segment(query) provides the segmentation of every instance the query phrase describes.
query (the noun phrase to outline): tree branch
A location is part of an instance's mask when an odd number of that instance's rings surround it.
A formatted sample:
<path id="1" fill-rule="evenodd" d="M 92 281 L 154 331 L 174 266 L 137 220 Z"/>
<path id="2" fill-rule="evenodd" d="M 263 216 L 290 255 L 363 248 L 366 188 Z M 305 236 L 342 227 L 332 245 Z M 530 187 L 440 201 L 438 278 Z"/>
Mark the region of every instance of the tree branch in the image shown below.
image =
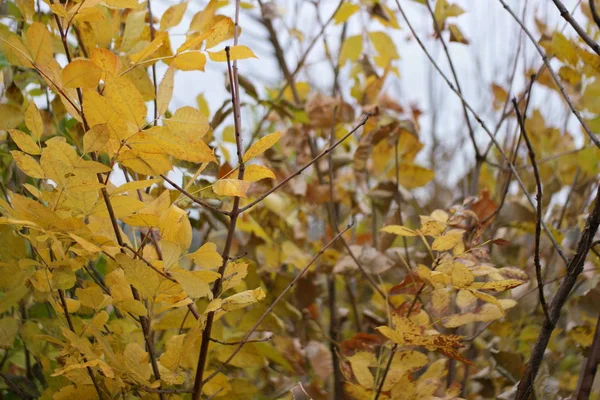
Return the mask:
<path id="1" fill-rule="evenodd" d="M 593 238 L 597 231 L 600 224 L 600 187 L 599 185 L 594 203 L 593 208 L 587 219 L 585 228 L 580 236 L 575 255 L 573 257 L 567 265 L 567 274 L 561 283 L 550 305 L 549 312 L 550 318 L 545 319 L 531 354 L 530 359 L 524 374 L 519 384 L 516 400 L 524 400 L 528 398 L 532 390 L 533 383 L 539 369 L 552 333 L 559 319 L 562 308 L 566 302 L 571 291 L 575 285 L 578 277 L 582 272 L 584 263 L 588 253 L 593 243 Z"/>
<path id="2" fill-rule="evenodd" d="M 541 232 L 542 210 L 542 193 L 543 195 L 541 180 L 537 163 L 536 162 L 534 149 L 525 128 L 524 117 L 519 110 L 516 98 L 513 98 L 512 102 L 515 110 L 520 128 L 528 149 L 528 154 L 532 165 L 535 178 L 537 191 L 536 200 L 536 218 L 535 241 L 534 261 L 539 293 L 539 300 L 543 310 L 546 319 L 550 318 L 548 311 L 548 307 L 545 298 L 543 288 L 543 281 L 541 269 L 542 269 L 540 259 L 540 240 Z"/>

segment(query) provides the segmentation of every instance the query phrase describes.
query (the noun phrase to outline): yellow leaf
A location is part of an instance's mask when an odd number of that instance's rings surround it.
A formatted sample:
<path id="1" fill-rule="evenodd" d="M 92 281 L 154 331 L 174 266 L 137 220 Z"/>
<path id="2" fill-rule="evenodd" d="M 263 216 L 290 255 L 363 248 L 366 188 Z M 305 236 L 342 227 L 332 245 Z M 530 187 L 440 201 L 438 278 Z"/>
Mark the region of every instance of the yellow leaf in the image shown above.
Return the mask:
<path id="1" fill-rule="evenodd" d="M 452 282 L 455 287 L 461 288 L 465 288 L 472 284 L 475 280 L 473 273 L 469 269 L 469 268 L 464 265 L 460 263 L 454 263 L 454 266 L 452 270 Z"/>
<path id="2" fill-rule="evenodd" d="M 143 303 L 139 301 L 132 298 L 133 299 L 126 299 L 115 303 L 115 305 L 125 311 L 137 316 L 146 316 L 148 313 L 148 311 Z"/>
<path id="3" fill-rule="evenodd" d="M 259 140 L 250 147 L 243 156 L 243 161 L 246 162 L 251 159 L 261 154 L 268 149 L 274 145 L 278 142 L 281 136 L 281 132 L 278 131 L 271 134 L 266 135 Z"/>
<path id="4" fill-rule="evenodd" d="M 493 290 L 499 292 L 514 288 L 522 285 L 527 282 L 521 280 L 513 279 L 508 279 L 506 280 L 502 280 L 487 282 L 477 282 L 473 283 L 470 287 L 471 289 L 488 290 Z"/>
<path id="5" fill-rule="evenodd" d="M 265 298 L 266 295 L 263 289 L 260 287 L 253 290 L 247 290 L 233 295 L 226 298 L 222 301 L 221 308 L 225 311 L 233 311 L 242 308 L 246 307 Z"/>
<path id="6" fill-rule="evenodd" d="M 116 188 L 110 195 L 115 195 L 128 192 L 133 191 L 140 189 L 144 189 L 154 184 L 161 182 L 161 179 L 146 179 L 148 180 L 134 181 L 128 182 Z"/>
<path id="7" fill-rule="evenodd" d="M 0 130 L 5 130 L 15 128 L 23 121 L 23 114 L 21 110 L 17 105 L 13 104 L 0 104 Z"/>
<path id="8" fill-rule="evenodd" d="M 188 133 L 192 136 L 201 138 L 203 136 L 209 131 L 209 123 L 207 117 L 202 112 L 192 107 L 186 106 L 177 109 L 171 118 L 164 121 L 165 125 L 169 127 L 173 131 L 179 134 L 184 133 Z M 185 140 L 189 142 L 189 139 Z"/>
<path id="9" fill-rule="evenodd" d="M 150 43 L 144 48 L 136 53 L 130 55 L 130 59 L 133 64 L 136 65 L 149 58 L 158 51 L 165 42 L 167 35 L 163 32 L 159 32 L 151 43 Z"/>
<path id="10" fill-rule="evenodd" d="M 139 6 L 138 0 L 105 0 L 105 2 L 108 6 L 119 9 L 136 8 Z"/>
<path id="11" fill-rule="evenodd" d="M 141 95 L 133 83 L 126 78 L 115 75 L 108 75 L 105 83 L 104 96 L 109 102 L 113 109 L 127 121 L 133 123 L 136 128 L 141 128 L 146 124 L 147 108 Z"/>
<path id="12" fill-rule="evenodd" d="M 175 243 L 177 243 L 183 251 L 188 249 L 192 240 L 192 228 L 188 217 L 186 211 L 181 209 L 175 205 L 171 205 L 168 209 L 161 213 L 159 220 L 159 224 L 161 239 Z"/>
<path id="13" fill-rule="evenodd" d="M 79 59 L 71 62 L 62 70 L 62 77 L 63 83 L 66 88 L 89 88 L 91 89 L 96 88 L 103 72 L 103 70 L 93 62 L 89 60 Z"/>
<path id="14" fill-rule="evenodd" d="M 377 359 L 374 353 L 363 351 L 359 351 L 348 358 L 355 378 L 361 386 L 368 389 L 372 389 L 374 386 L 374 378 L 369 368 L 377 366 Z"/>
<path id="15" fill-rule="evenodd" d="M 99 124 L 94 126 L 84 134 L 83 140 L 84 150 L 85 153 L 93 152 L 97 152 L 105 150 L 105 146 L 108 142 L 110 138 L 110 133 L 107 124 Z"/>
<path id="16" fill-rule="evenodd" d="M 201 139 L 201 135 L 193 135 L 192 133 L 174 129 L 167 126 L 155 126 L 133 137 L 128 142 L 134 146 L 134 148 L 140 148 L 136 144 L 140 143 L 141 138 L 147 139 L 146 145 L 152 145 L 153 152 L 148 148 L 141 147 L 141 149 L 150 152 L 167 153 L 179 159 L 197 163 L 210 162 L 216 161 L 212 151 L 205 142 Z"/>
<path id="17" fill-rule="evenodd" d="M 477 291 L 471 291 L 472 294 L 476 297 L 488 303 L 490 303 L 496 305 L 500 311 L 504 314 L 504 310 L 501 304 L 497 298 L 489 294 Z"/>
<path id="18" fill-rule="evenodd" d="M 432 250 L 439 251 L 443 251 L 448 250 L 452 248 L 458 244 L 462 239 L 465 230 L 459 229 L 452 229 L 443 235 L 436 238 L 432 244 Z"/>
<path id="19" fill-rule="evenodd" d="M 163 14 L 161 18 L 160 25 L 160 30 L 164 31 L 179 24 L 181 21 L 187 8 L 188 3 L 187 1 L 172 6 L 167 9 Z"/>
<path id="20" fill-rule="evenodd" d="M 92 50 L 90 59 L 106 73 L 110 74 L 114 74 L 117 72 L 118 60 L 115 54 L 109 50 L 105 49 L 96 48 Z"/>
<path id="21" fill-rule="evenodd" d="M 444 327 L 453 328 L 473 322 L 485 322 L 495 320 L 501 318 L 505 314 L 496 307 L 496 306 L 489 303 L 485 303 L 480 307 L 478 308 L 476 312 L 470 312 L 451 315 L 443 319 Z"/>
<path id="22" fill-rule="evenodd" d="M 469 41 L 464 35 L 457 25 L 453 24 L 449 24 L 448 29 L 450 32 L 450 42 L 455 42 L 465 44 L 469 44 L 470 42 Z"/>
<path id="23" fill-rule="evenodd" d="M 157 93 L 157 106 L 158 110 L 157 114 L 159 118 L 164 115 L 167 110 L 171 100 L 173 94 L 174 82 L 174 75 L 175 71 L 174 67 L 169 67 L 166 72 L 159 86 Z M 181 4 L 187 4 L 186 2 Z"/>
<path id="24" fill-rule="evenodd" d="M 418 236 L 418 232 L 409 228 L 399 225 L 390 225 L 381 229 L 381 231 L 401 236 Z"/>
<path id="25" fill-rule="evenodd" d="M 588 347 L 592 345 L 594 336 L 594 330 L 592 326 L 588 324 L 582 325 L 575 326 L 569 329 L 567 334 L 569 338 L 584 347 Z"/>
<path id="26" fill-rule="evenodd" d="M 111 196 L 110 201 L 116 218 L 120 218 L 128 216 L 145 207 L 145 204 L 132 196 L 122 195 L 124 196 Z M 104 199 L 98 199 L 98 200 L 92 211 L 91 215 L 107 217 L 109 216 Z"/>
<path id="27" fill-rule="evenodd" d="M 106 124 L 112 137 L 119 140 L 124 140 L 131 136 L 130 130 L 125 120 L 118 110 L 118 105 L 114 104 L 94 90 L 85 90 L 83 97 L 84 100 L 83 105 L 84 114 L 90 127 L 100 124 Z"/>
<path id="28" fill-rule="evenodd" d="M 137 289 L 144 298 L 151 298 L 158 294 L 161 280 L 165 279 L 141 260 L 133 259 L 127 255 L 119 252 L 114 258 L 123 269 L 128 282 Z"/>
<path id="29" fill-rule="evenodd" d="M 276 179 L 275 173 L 268 168 L 264 166 L 256 165 L 248 165 L 245 169 L 244 177 L 244 181 L 252 182 L 256 182 L 265 179 Z"/>
<path id="30" fill-rule="evenodd" d="M 400 166 L 400 173 L 399 180 L 401 185 L 408 189 L 412 189 L 414 188 L 423 186 L 429 182 L 434 178 L 435 174 L 432 170 L 425 168 L 415 164 L 406 162 L 402 162 Z"/>
<path id="31" fill-rule="evenodd" d="M 226 395 L 230 393 L 232 388 L 231 383 L 231 379 L 226 375 L 220 372 L 219 372 L 208 382 L 204 385 L 202 390 L 204 394 L 207 398 L 211 398 L 217 396 L 216 398 L 223 397 L 227 398 Z M 206 371 L 207 376 L 211 374 L 212 371 Z"/>
<path id="32" fill-rule="evenodd" d="M 13 317 L 6 317 L 1 319 L 0 320 L 0 348 L 8 350 L 13 348 L 13 346 L 19 326 L 17 319 Z"/>
<path id="33" fill-rule="evenodd" d="M 343 42 L 339 57 L 340 66 L 344 66 L 347 61 L 355 61 L 359 59 L 362 53 L 363 47 L 363 39 L 362 35 L 356 35 L 354 36 L 350 36 Z"/>
<path id="34" fill-rule="evenodd" d="M 173 66 L 178 69 L 184 71 L 198 70 L 203 71 L 205 70 L 206 56 L 202 53 L 198 51 L 191 51 L 189 52 L 183 53 L 176 55 L 173 61 Z"/>
<path id="35" fill-rule="evenodd" d="M 181 268 L 175 267 L 168 270 L 171 274 L 178 282 L 189 297 L 193 299 L 204 297 L 208 297 L 210 301 L 213 297 L 212 292 L 209 284 L 219 278 L 220 274 L 214 271 L 203 270 L 195 271 L 188 271 Z"/>
<path id="36" fill-rule="evenodd" d="M 400 58 L 398 54 L 397 49 L 395 44 L 388 34 L 382 31 L 377 32 L 369 32 L 368 36 L 379 55 L 378 57 L 375 57 L 375 63 L 379 66 L 383 68 L 387 68 L 391 60 L 399 59 Z"/>
<path id="37" fill-rule="evenodd" d="M 552 37 L 551 46 L 551 52 L 560 60 L 572 66 L 576 66 L 579 60 L 576 46 L 560 32 L 554 32 Z"/>
<path id="38" fill-rule="evenodd" d="M 75 16 L 74 19 L 79 22 L 90 22 L 103 21 L 106 19 L 105 15 L 101 9 L 96 7 L 92 7 L 88 8 L 84 8 L 79 10 Z"/>
<path id="39" fill-rule="evenodd" d="M 231 61 L 235 60 L 253 58 L 258 58 L 248 46 L 238 45 L 236 46 L 230 46 L 230 59 Z M 215 62 L 227 62 L 226 50 L 222 50 L 217 52 L 208 52 L 210 59 Z"/>
<path id="40" fill-rule="evenodd" d="M 21 131 L 13 129 L 8 129 L 9 133 L 12 139 L 19 148 L 21 150 L 26 153 L 34 155 L 41 155 L 41 150 L 38 145 L 33 139 L 32 137 L 25 133 Z"/>
<path id="41" fill-rule="evenodd" d="M 214 20 L 218 21 L 212 26 L 206 39 L 206 49 L 209 49 L 217 45 L 226 40 L 230 39 L 234 37 L 234 32 L 235 26 L 233 21 L 229 17 L 219 16 L 215 16 Z"/>
<path id="42" fill-rule="evenodd" d="M 147 13 L 145 9 L 142 11 L 132 11 L 128 13 L 125 24 L 125 28 L 121 37 L 120 51 L 125 52 L 129 52 L 139 40 L 145 28 L 145 21 Z"/>
<path id="43" fill-rule="evenodd" d="M 40 22 L 34 22 L 27 30 L 25 38 L 25 43 L 33 61 L 38 66 L 49 64 L 53 59 L 53 47 L 51 33 L 47 30 L 46 25 Z"/>
<path id="44" fill-rule="evenodd" d="M 41 179 L 45 178 L 45 174 L 39 163 L 35 159 L 28 155 L 20 151 L 13 150 L 11 153 L 18 167 L 27 175 L 33 178 Z"/>
<path id="45" fill-rule="evenodd" d="M 26 109 L 25 114 L 25 123 L 35 138 L 39 141 L 43 134 L 43 130 L 44 126 L 42 118 L 38 109 L 34 102 L 30 102 Z"/>
<path id="46" fill-rule="evenodd" d="M 333 17 L 336 25 L 342 24 L 348 20 L 350 16 L 354 14 L 360 9 L 360 5 L 351 4 L 353 3 L 344 2 L 339 8 Z"/>
<path id="47" fill-rule="evenodd" d="M 439 221 L 433 220 L 428 221 L 424 222 L 419 230 L 423 235 L 436 237 L 440 235 L 444 232 L 446 228 L 446 224 Z"/>
<path id="48" fill-rule="evenodd" d="M 209 29 L 210 25 L 215 23 L 214 18 L 216 11 L 219 6 L 219 0 L 211 0 L 208 4 L 203 10 L 196 13 L 192 19 L 188 31 L 193 32 L 198 32 L 202 33 Z"/>
<path id="49" fill-rule="evenodd" d="M 211 269 L 215 269 L 219 267 L 223 264 L 223 260 L 221 256 L 217 251 L 217 247 L 215 243 L 207 242 L 194 252 L 187 255 L 187 257 L 193 261 L 195 265 L 199 266 L 201 268 Z"/>
<path id="50" fill-rule="evenodd" d="M 245 181 L 236 179 L 221 179 L 213 184 L 212 188 L 214 193 L 220 196 L 232 196 L 245 198 L 247 197 L 246 192 L 250 186 L 250 182 Z"/>
<path id="51" fill-rule="evenodd" d="M 110 296 L 105 294 L 99 286 L 95 285 L 85 289 L 79 288 L 76 289 L 75 294 L 83 306 L 91 308 L 97 311 L 105 307 L 111 303 L 112 299 Z"/>
<path id="52" fill-rule="evenodd" d="M 226 267 L 225 271 L 223 275 L 223 293 L 229 289 L 235 287 L 240 284 L 247 275 L 248 264 L 244 262 L 236 261 L 238 262 L 229 262 Z"/>

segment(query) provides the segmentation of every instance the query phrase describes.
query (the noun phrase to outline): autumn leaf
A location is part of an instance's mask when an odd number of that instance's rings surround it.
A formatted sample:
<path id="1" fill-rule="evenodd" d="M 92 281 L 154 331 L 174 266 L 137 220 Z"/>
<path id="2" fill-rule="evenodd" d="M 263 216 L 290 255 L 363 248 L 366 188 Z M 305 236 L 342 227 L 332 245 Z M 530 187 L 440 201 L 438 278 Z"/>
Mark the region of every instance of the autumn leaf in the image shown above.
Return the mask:
<path id="1" fill-rule="evenodd" d="M 214 193 L 220 196 L 232 196 L 245 198 L 247 197 L 246 193 L 250 186 L 250 182 L 245 181 L 237 179 L 221 179 L 213 184 L 212 188 Z"/>
<path id="2" fill-rule="evenodd" d="M 263 153 L 268 149 L 275 145 L 281 137 L 281 132 L 277 131 L 277 132 L 272 133 L 265 136 L 260 139 L 255 143 L 244 153 L 243 157 L 243 161 L 246 162 L 253 158 L 254 158 Z"/>
<path id="3" fill-rule="evenodd" d="M 258 58 L 251 49 L 246 46 L 240 45 L 235 46 L 231 46 L 229 50 L 230 60 L 236 60 L 252 58 Z M 218 52 L 208 52 L 209 57 L 212 61 L 219 62 L 227 62 L 227 55 L 225 50 L 222 50 Z"/>

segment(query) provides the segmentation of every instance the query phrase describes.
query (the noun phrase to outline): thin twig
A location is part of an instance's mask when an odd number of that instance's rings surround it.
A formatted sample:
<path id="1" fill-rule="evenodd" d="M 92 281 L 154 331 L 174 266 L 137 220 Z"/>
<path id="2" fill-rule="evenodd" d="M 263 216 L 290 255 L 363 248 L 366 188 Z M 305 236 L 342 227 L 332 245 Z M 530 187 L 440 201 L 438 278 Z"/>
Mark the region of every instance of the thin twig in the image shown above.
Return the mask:
<path id="1" fill-rule="evenodd" d="M 599 28 L 600 28 L 600 15 L 599 15 L 596 7 L 595 0 L 589 0 L 589 3 L 590 11 L 592 15 L 594 21 Z"/>
<path id="2" fill-rule="evenodd" d="M 242 343 L 241 341 L 229 342 L 222 341 L 214 338 L 210 338 L 210 341 L 223 345 L 233 346 L 238 345 Z M 266 342 L 272 340 L 272 336 L 270 336 L 265 338 L 252 340 L 248 340 L 243 344 L 252 343 L 257 343 Z"/>
<path id="3" fill-rule="evenodd" d="M 234 124 L 236 143 L 236 147 L 239 165 L 238 170 L 238 179 L 243 180 L 245 169 L 245 164 L 243 158 L 243 150 L 241 134 L 241 129 L 240 108 L 237 77 L 232 70 L 230 56 L 230 50 L 227 46 L 225 50 L 227 58 L 228 69 L 231 86 L 231 99 L 234 110 Z M 233 202 L 227 236 L 222 254 L 223 262 L 218 271 L 221 277 L 216 280 L 212 288 L 213 298 L 217 298 L 221 294 L 223 278 L 228 263 L 236 228 L 238 218 L 241 213 L 240 204 L 240 197 L 236 196 Z M 204 381 L 203 376 L 207 360 L 212 328 L 214 320 L 215 312 L 211 311 L 207 316 L 205 327 L 203 331 L 197 368 L 194 380 L 194 392 L 192 396 L 192 400 L 200 400 Z M 239 24 L 239 16 L 240 0 L 236 0 L 236 15 L 235 24 L 234 43 L 237 43 L 238 30 Z"/>
<path id="4" fill-rule="evenodd" d="M 592 392 L 592 388 L 598 367 L 600 363 L 600 316 L 599 314 L 597 321 L 595 332 L 591 347 L 583 368 L 581 374 L 580 382 L 576 391 L 576 400 L 585 400 L 589 399 Z"/>
<path id="5" fill-rule="evenodd" d="M 600 188 L 599 186 L 594 202 L 593 208 L 587 219 L 585 228 L 580 236 L 577 246 L 576 253 L 567 265 L 567 274 L 561 283 L 550 305 L 549 311 L 550 317 L 544 320 L 542 327 L 532 351 L 530 359 L 528 363 L 524 374 L 519 384 L 516 400 L 524 400 L 528 398 L 531 392 L 534 381 L 544 356 L 544 354 L 552 334 L 560 317 L 561 311 L 568 298 L 571 291 L 575 285 L 579 276 L 583 270 L 583 266 L 589 251 L 592 246 L 594 237 L 600 224 Z"/>
<path id="6" fill-rule="evenodd" d="M 536 217 L 535 240 L 535 244 L 534 261 L 539 293 L 539 300 L 546 318 L 549 319 L 548 307 L 545 298 L 543 287 L 542 269 L 540 259 L 540 246 L 541 232 L 542 210 L 542 198 L 543 192 L 541 180 L 535 157 L 535 152 L 526 130 L 525 125 L 524 117 L 519 110 L 516 98 L 512 99 L 513 104 L 522 135 L 525 140 L 528 149 L 528 153 L 533 169 L 536 185 L 537 192 L 536 193 Z"/>

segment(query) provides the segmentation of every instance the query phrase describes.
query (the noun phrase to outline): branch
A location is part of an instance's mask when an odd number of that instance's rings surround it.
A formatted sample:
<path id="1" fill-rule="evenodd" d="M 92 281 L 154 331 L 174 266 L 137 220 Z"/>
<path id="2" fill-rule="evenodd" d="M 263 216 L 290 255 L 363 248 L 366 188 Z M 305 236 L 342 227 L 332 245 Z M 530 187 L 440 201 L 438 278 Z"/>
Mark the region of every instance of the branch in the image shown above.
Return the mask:
<path id="1" fill-rule="evenodd" d="M 265 318 L 271 313 L 274 308 L 295 285 L 298 281 L 327 249 L 339 238 L 352 227 L 352 223 L 340 232 L 318 252 L 298 274 L 286 287 L 267 309 L 263 314 L 247 333 L 227 359 L 223 362 L 221 366 L 210 375 L 206 379 L 203 383 L 204 384 L 209 381 L 225 368 L 239 352 L 245 343 L 247 343 L 249 338 L 257 329 Z"/>
<path id="2" fill-rule="evenodd" d="M 594 21 L 599 28 L 600 28 L 600 15 L 598 15 L 598 12 L 596 7 L 595 0 L 589 0 L 589 5 L 592 16 Z"/>
<path id="3" fill-rule="evenodd" d="M 417 34 L 413 26 L 400 3 L 399 0 L 395 0 L 398 8 L 411 32 L 431 63 L 445 81 L 452 91 L 464 101 L 467 108 L 473 115 L 477 121 L 482 127 L 499 151 L 504 160 L 508 163 L 510 168 L 515 176 L 529 203 L 534 207 L 536 207 L 531 197 L 527 192 L 527 189 L 517 172 L 514 166 L 497 140 L 485 123 L 477 113 L 457 90 L 440 68 L 424 45 L 422 41 Z M 551 241 L 556 250 L 563 260 L 565 264 L 568 264 L 568 260 L 546 224 L 542 220 L 542 226 L 545 232 Z"/>
<path id="4" fill-rule="evenodd" d="M 236 345 L 251 343 L 257 343 L 266 342 L 272 340 L 272 336 L 267 337 L 262 339 L 248 340 L 244 342 L 240 341 L 232 342 L 225 342 L 214 338 L 210 338 L 210 341 L 223 345 L 233 346 Z"/>
<path id="5" fill-rule="evenodd" d="M 232 70 L 229 46 L 225 50 L 227 58 L 228 70 L 231 87 L 231 99 L 233 107 L 236 148 L 239 166 L 238 169 L 238 179 L 243 180 L 245 170 L 245 166 L 243 158 L 243 149 L 241 135 L 241 127 L 239 93 L 239 84 L 237 72 L 237 63 L 234 62 L 233 72 Z M 193 400 L 200 400 L 204 381 L 203 376 L 206 365 L 208 354 L 212 328 L 214 320 L 215 312 L 211 310 L 208 314 L 203 332 L 194 384 Z M 216 280 L 212 288 L 213 298 L 217 298 L 221 293 L 223 277 L 228 263 L 236 228 L 237 220 L 241 213 L 240 204 L 240 197 L 235 197 L 230 215 L 230 221 L 226 240 L 222 255 L 223 262 L 218 271 L 221 277 Z M 237 44 L 238 33 L 240 0 L 236 0 L 234 44 Z"/>
<path id="6" fill-rule="evenodd" d="M 572 16 L 560 0 L 552 0 L 553 2 L 560 12 L 560 14 L 574 29 L 581 38 L 591 47 L 593 51 L 600 55 L 600 45 L 592 39 Z M 590 0 L 591 4 L 595 0 Z M 597 20 L 594 18 L 595 22 Z"/>
<path id="7" fill-rule="evenodd" d="M 600 148 L 600 140 L 591 130 L 579 112 L 575 107 L 558 77 L 550 65 L 548 58 L 531 33 L 524 24 L 506 3 L 504 0 L 498 0 L 523 30 L 529 38 L 542 58 L 542 59 L 559 90 L 569 107 L 580 123 L 592 141 Z M 572 18 L 569 13 L 559 0 L 552 0 L 561 10 L 561 14 L 568 22 L 567 15 L 576 24 L 577 24 Z M 596 51 L 599 55 L 600 52 Z"/>
<path id="8" fill-rule="evenodd" d="M 567 266 L 567 274 L 561 283 L 550 305 L 549 313 L 551 318 L 545 319 L 531 354 L 531 356 L 525 372 L 518 386 L 517 400 L 523 400 L 527 399 L 532 390 L 532 386 L 542 361 L 552 333 L 559 319 L 562 308 L 566 302 L 571 291 L 575 285 L 578 277 L 583 270 L 583 266 L 588 253 L 593 244 L 593 238 L 597 231 L 600 224 L 600 188 L 599 186 L 594 202 L 594 206 L 586 221 L 586 225 L 579 239 L 575 255 L 570 261 Z"/>
<path id="9" fill-rule="evenodd" d="M 535 246 L 534 261 L 539 293 L 539 300 L 543 310 L 546 319 L 550 318 L 548 311 L 548 307 L 545 298 L 543 288 L 543 281 L 541 269 L 540 254 L 540 240 L 541 232 L 542 210 L 542 186 L 538 166 L 536 162 L 534 149 L 526 131 L 525 126 L 524 117 L 519 110 L 516 98 L 513 98 L 512 102 L 515 110 L 520 128 L 528 149 L 528 154 L 532 165 L 535 178 L 537 191 L 536 200 L 537 201 L 536 208 Z"/>
<path id="10" fill-rule="evenodd" d="M 581 374 L 580 382 L 577 389 L 575 400 L 586 400 L 590 398 L 592 387 L 600 361 L 600 314 L 598 317 L 597 324 L 593 340 L 587 360 Z"/>

